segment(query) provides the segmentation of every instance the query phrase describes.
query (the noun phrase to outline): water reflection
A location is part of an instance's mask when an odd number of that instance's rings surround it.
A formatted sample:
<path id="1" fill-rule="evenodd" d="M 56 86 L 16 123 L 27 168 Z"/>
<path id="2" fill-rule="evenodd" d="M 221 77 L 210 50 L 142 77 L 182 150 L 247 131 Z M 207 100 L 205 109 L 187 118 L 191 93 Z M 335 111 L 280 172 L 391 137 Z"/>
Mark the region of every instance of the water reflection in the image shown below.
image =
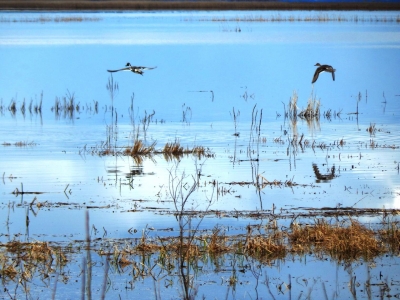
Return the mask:
<path id="1" fill-rule="evenodd" d="M 312 164 L 313 169 L 315 176 L 317 179 L 317 183 L 323 182 L 327 182 L 334 178 L 335 178 L 335 168 L 334 164 L 331 168 L 329 173 L 327 173 L 321 174 L 321 173 L 317 164 Z"/>

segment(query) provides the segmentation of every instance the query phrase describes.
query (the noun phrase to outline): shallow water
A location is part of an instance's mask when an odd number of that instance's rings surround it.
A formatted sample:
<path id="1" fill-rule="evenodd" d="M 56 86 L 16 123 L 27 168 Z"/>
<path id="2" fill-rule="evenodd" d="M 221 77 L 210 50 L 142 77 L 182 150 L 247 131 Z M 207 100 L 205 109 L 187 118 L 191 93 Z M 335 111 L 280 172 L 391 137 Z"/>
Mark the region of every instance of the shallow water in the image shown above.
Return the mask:
<path id="1" fill-rule="evenodd" d="M 144 228 L 150 229 L 149 236 L 174 235 L 178 229 L 171 193 L 171 178 L 179 178 L 185 173 L 188 184 L 200 173 L 200 186 L 191 196 L 186 209 L 202 212 L 207 209 L 217 213 L 208 215 L 201 223 L 200 229 L 210 230 L 218 224 L 233 234 L 242 233 L 246 226 L 265 222 L 247 217 L 249 213 L 264 210 L 293 215 L 311 208 L 400 208 L 399 148 L 400 79 L 400 34 L 398 22 L 354 22 L 354 13 L 361 19 L 396 17 L 394 13 L 356 12 L 326 13 L 347 18 L 344 22 L 270 22 L 220 21 L 236 17 L 309 16 L 319 12 L 254 12 L 66 13 L 26 13 L 2 12 L 0 26 L 0 60 L 1 137 L 1 220 L 7 220 L 0 237 L 2 242 L 16 239 L 65 242 L 84 239 L 85 210 L 89 207 L 92 238 L 125 238 L 140 237 Z M 140 162 L 126 155 L 100 155 L 107 145 L 117 149 L 131 145 L 136 134 L 149 145 L 155 141 L 157 150 L 177 140 L 185 147 L 203 146 L 209 149 L 211 156 L 198 158 L 192 155 L 169 159 L 160 154 L 142 158 Z M 310 120 L 289 118 L 285 115 L 294 92 L 298 95 L 298 111 L 306 107 L 309 97 L 321 102 L 321 115 Z M 133 65 L 158 66 L 142 76 L 126 72 L 114 73 L 112 78 L 119 88 L 112 100 L 106 86 L 111 78 L 106 70 L 122 68 L 129 60 Z M 313 86 L 311 82 L 316 62 L 331 64 L 336 70 L 336 81 L 324 72 Z M 39 22 L 37 17 L 83 16 L 94 19 L 81 22 Z M 74 110 L 55 112 L 55 101 L 74 96 Z M 326 174 L 335 166 L 335 176 L 328 180 L 317 180 L 312 164 L 317 165 L 321 173 Z M 259 189 L 253 184 L 263 179 L 285 183 L 290 180 L 298 185 L 266 185 Z M 379 217 L 364 217 L 363 222 L 374 225 Z M 144 130 L 142 120 L 155 112 Z M 243 212 L 243 217 L 232 218 L 232 212 Z M 33 109 L 42 100 L 41 112 Z M 292 142 L 297 135 L 297 142 L 304 133 L 301 144 Z M 15 112 L 9 107 L 14 101 L 16 106 Z M 28 205 L 42 203 L 40 208 Z M 375 124 L 373 133 L 367 130 Z"/>

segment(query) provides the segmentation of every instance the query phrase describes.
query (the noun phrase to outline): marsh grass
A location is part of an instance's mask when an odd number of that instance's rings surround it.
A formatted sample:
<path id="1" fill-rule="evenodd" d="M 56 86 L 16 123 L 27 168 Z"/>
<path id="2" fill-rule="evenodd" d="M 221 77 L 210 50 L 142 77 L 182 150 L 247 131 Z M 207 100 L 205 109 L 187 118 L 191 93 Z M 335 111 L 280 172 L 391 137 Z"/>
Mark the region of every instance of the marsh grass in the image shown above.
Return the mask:
<path id="1" fill-rule="evenodd" d="M 378 234 L 379 238 L 382 242 L 388 246 L 390 252 L 393 253 L 398 253 L 400 250 L 400 233 L 399 222 L 392 218 L 387 222 L 383 222 L 385 224 L 382 229 L 378 230 Z"/>
<path id="2" fill-rule="evenodd" d="M 170 160 L 174 158 L 178 158 L 184 155 L 195 155 L 199 157 L 206 156 L 211 156 L 213 155 L 210 150 L 205 148 L 201 146 L 195 146 L 192 148 L 185 148 L 177 141 L 170 143 L 166 143 L 163 149 L 157 150 L 155 149 L 156 143 L 155 141 L 148 146 L 145 145 L 144 141 L 140 140 L 135 140 L 132 146 L 124 147 L 122 152 L 117 149 L 109 148 L 104 149 L 100 151 L 100 155 L 125 155 L 133 157 L 148 156 L 158 155 L 163 154 L 166 160 Z"/>
<path id="3" fill-rule="evenodd" d="M 190 147 L 184 148 L 183 145 L 182 147 L 178 141 L 177 141 L 170 143 L 166 143 L 166 144 L 161 152 L 157 152 L 157 153 L 161 153 L 168 157 L 172 157 L 173 156 L 177 157 L 181 156 L 185 154 L 187 155 L 191 154 L 199 156 L 199 157 L 204 156 L 208 153 L 207 149 L 201 146 L 195 146 L 192 148 L 188 148 Z"/>
<path id="4" fill-rule="evenodd" d="M 290 98 L 288 108 L 289 108 L 287 113 L 285 110 L 285 116 L 292 120 L 296 120 L 298 114 L 297 113 L 298 105 L 297 107 L 298 97 L 297 91 L 293 91 L 293 93 L 291 97 Z"/>
<path id="5" fill-rule="evenodd" d="M 32 98 L 28 107 L 27 108 L 25 97 L 22 102 L 22 103 L 19 108 L 21 112 L 24 117 L 27 110 L 28 110 L 31 115 L 32 113 L 41 114 L 42 112 L 43 93 L 41 93 L 40 100 L 38 104 L 37 100 L 35 104 L 33 104 L 33 100 Z M 18 110 L 17 101 L 17 99 L 12 98 L 8 106 L 4 106 L 1 98 L 0 105 L 0 113 L 3 114 L 5 109 L 6 109 L 10 112 L 13 117 L 15 116 Z"/>
<path id="6" fill-rule="evenodd" d="M 17 111 L 16 100 L 14 99 L 13 98 L 10 102 L 8 109 L 11 113 L 13 115 L 15 115 L 16 111 Z"/>
<path id="7" fill-rule="evenodd" d="M 25 242 L 13 241 L 5 244 L 0 244 L 0 249 L 3 249 L 0 258 L 0 262 L 1 268 L 0 273 L 2 276 L 3 280 L 15 280 L 19 277 L 23 280 L 28 281 L 32 279 L 35 275 L 39 275 L 42 280 L 50 276 L 54 271 L 53 267 L 56 266 L 61 269 L 68 262 L 67 255 L 63 249 L 55 246 L 51 246 L 45 242 Z"/>
<path id="8" fill-rule="evenodd" d="M 299 117 L 307 119 L 319 118 L 320 114 L 320 100 L 316 100 L 316 99 L 312 97 L 308 99 L 307 107 L 299 112 Z"/>
<path id="9" fill-rule="evenodd" d="M 375 231 L 350 218 L 331 224 L 323 219 L 316 219 L 314 224 L 302 224 L 294 223 L 288 228 L 283 231 L 279 225 L 269 229 L 265 226 L 265 233 L 255 232 L 248 227 L 246 235 L 227 236 L 224 230 L 218 227 L 214 228 L 210 234 L 198 233 L 194 239 L 189 237 L 183 239 L 176 237 L 151 238 L 144 232 L 139 239 L 133 239 L 135 246 L 125 240 L 120 242 L 116 239 L 108 242 L 108 250 L 102 242 L 99 246 L 91 243 L 90 250 L 95 251 L 102 255 L 113 256 L 113 260 L 120 264 L 127 265 L 134 260 L 133 256 L 157 253 L 171 257 L 176 257 L 178 250 L 184 249 L 183 253 L 191 260 L 199 260 L 204 253 L 215 257 L 229 253 L 238 253 L 262 260 L 269 258 L 285 258 L 287 254 L 322 253 L 340 261 L 346 260 L 353 261 L 361 258 L 369 260 L 388 252 L 399 254 L 400 236 L 400 230 L 397 221 L 393 220 L 383 225 Z M 82 246 L 79 242 L 63 247 L 45 242 L 25 242 L 13 241 L 4 244 L 0 242 L 1 256 L 1 273 L 4 279 L 13 280 L 22 269 L 17 270 L 13 261 L 17 259 L 25 264 L 25 268 L 30 265 L 36 268 L 39 266 L 43 275 L 46 270 L 49 274 L 55 265 L 61 267 L 69 262 L 68 256 L 79 251 Z"/>
<path id="10" fill-rule="evenodd" d="M 155 146 L 156 142 L 154 142 L 149 146 L 145 146 L 142 140 L 136 140 L 133 145 L 132 147 L 128 147 L 124 150 L 124 154 L 130 156 L 145 156 L 154 154 Z"/>
<path id="11" fill-rule="evenodd" d="M 375 135 L 376 131 L 377 131 L 376 126 L 376 124 L 374 123 L 370 123 L 370 125 L 367 129 L 367 130 L 371 136 Z"/>
<path id="12" fill-rule="evenodd" d="M 201 270 L 200 266 L 210 263 L 217 273 L 221 263 L 227 259 L 240 258 L 268 265 L 277 260 L 283 260 L 287 257 L 300 256 L 314 254 L 316 259 L 324 260 L 329 257 L 338 262 L 372 261 L 377 257 L 387 253 L 398 256 L 400 252 L 400 230 L 395 216 L 387 216 L 384 211 L 385 219 L 375 230 L 368 228 L 353 218 L 338 220 L 337 216 L 332 223 L 323 219 L 315 219 L 314 223 L 303 224 L 292 222 L 290 227 L 280 226 L 275 220 L 264 226 L 246 226 L 246 233 L 228 236 L 223 228 L 215 227 L 209 234 L 196 229 L 185 236 L 181 233 L 177 236 L 150 237 L 144 229 L 141 238 L 127 239 L 107 239 L 107 241 L 95 242 L 88 236 L 87 240 L 73 242 L 63 246 L 57 243 L 45 242 L 27 242 L 13 241 L 0 244 L 0 273 L 5 292 L 9 293 L 10 298 L 14 297 L 9 286 L 15 284 L 26 291 L 31 283 L 38 280 L 46 285 L 49 277 L 63 277 L 64 283 L 70 281 L 71 274 L 63 270 L 68 270 L 68 264 L 76 264 L 77 256 L 83 255 L 89 259 L 93 252 L 97 252 L 101 257 L 106 257 L 108 262 L 118 273 L 131 272 L 132 284 L 150 277 L 156 280 L 161 278 L 166 282 L 173 282 L 180 269 L 186 270 L 191 269 L 190 273 L 182 273 L 187 278 L 191 296 L 197 291 L 194 279 Z M 88 290 L 90 273 L 89 267 L 84 267 L 80 275 Z M 230 284 L 234 284 L 238 279 L 235 271 L 229 280 Z M 84 260 L 83 267 L 91 262 Z M 107 278 L 108 266 L 103 277 Z M 110 284 L 105 280 L 104 285 Z"/>
<path id="13" fill-rule="evenodd" d="M 56 97 L 55 100 L 54 105 L 51 109 L 55 114 L 57 120 L 62 114 L 64 118 L 74 119 L 75 112 L 79 113 L 80 108 L 79 103 L 76 103 L 76 100 L 75 93 L 71 93 L 68 89 L 67 92 L 65 96 L 61 97 Z"/>
<path id="14" fill-rule="evenodd" d="M 369 229 L 359 223 L 358 221 L 351 219 L 331 225 L 324 219 L 318 219 L 314 225 L 309 225 L 301 226 L 297 224 L 292 224 L 292 231 L 288 234 L 288 238 L 292 247 L 292 251 L 299 253 L 311 251 L 326 254 L 339 261 L 350 261 L 362 258 L 367 260 L 377 256 L 388 250 L 376 237 L 376 233 L 371 229 Z"/>
<path id="15" fill-rule="evenodd" d="M 202 243 L 203 247 L 203 251 L 208 253 L 209 255 L 214 256 L 229 252 L 232 249 L 229 245 L 229 239 L 225 234 L 221 228 L 217 227 L 213 229 L 212 234 L 203 236 L 199 239 L 204 243 Z"/>
<path id="16" fill-rule="evenodd" d="M 286 256 L 288 249 L 286 245 L 285 246 L 286 235 L 284 232 L 277 230 L 271 232 L 267 231 L 267 234 L 252 234 L 252 229 L 248 225 L 248 233 L 246 237 L 246 241 L 244 247 L 244 254 L 252 257 L 264 262 L 273 259 L 282 259 Z"/>

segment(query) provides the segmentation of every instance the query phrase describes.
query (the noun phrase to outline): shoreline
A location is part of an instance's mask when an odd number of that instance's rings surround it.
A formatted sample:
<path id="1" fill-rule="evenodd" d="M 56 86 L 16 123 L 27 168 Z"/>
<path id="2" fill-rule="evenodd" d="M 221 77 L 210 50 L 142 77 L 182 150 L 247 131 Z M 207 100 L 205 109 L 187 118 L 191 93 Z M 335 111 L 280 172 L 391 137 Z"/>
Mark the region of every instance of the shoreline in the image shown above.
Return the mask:
<path id="1" fill-rule="evenodd" d="M 130 10 L 134 11 L 138 10 L 143 11 L 174 10 L 201 10 L 205 11 L 210 10 L 258 10 L 262 11 L 273 10 L 307 10 L 330 11 L 400 11 L 400 2 L 317 2 L 285 2 L 263 1 L 236 1 L 232 2 L 220 1 L 165 1 L 153 0 L 144 1 L 140 0 L 136 1 L 118 0 L 81 0 L 73 1 L 51 0 L 41 0 L 37 1 L 25 0 L 0 0 L 0 10 L 23 11 L 41 11 L 45 10 L 50 11 L 88 11 L 92 10 L 99 11 L 119 11 Z"/>

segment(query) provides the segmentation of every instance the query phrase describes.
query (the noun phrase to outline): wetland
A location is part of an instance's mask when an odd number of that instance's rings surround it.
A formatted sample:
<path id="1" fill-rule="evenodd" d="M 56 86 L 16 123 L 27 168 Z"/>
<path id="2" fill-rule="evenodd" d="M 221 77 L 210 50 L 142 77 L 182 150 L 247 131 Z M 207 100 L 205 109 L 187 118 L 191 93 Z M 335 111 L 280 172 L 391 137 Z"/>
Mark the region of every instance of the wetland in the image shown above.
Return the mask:
<path id="1" fill-rule="evenodd" d="M 0 17 L 0 122 L 1 126 L 0 157 L 0 213 L 1 217 L 0 252 L 1 299 L 132 299 L 136 297 L 162 299 L 363 299 L 400 297 L 399 239 L 400 179 L 400 96 L 399 13 L 387 11 L 268 11 L 10 12 L 2 11 Z M 332 65 L 336 69 L 334 82 L 330 73 L 321 73 L 317 81 L 311 85 L 316 62 Z M 124 67 L 127 62 L 137 66 L 156 67 L 140 75 L 129 72 L 106 72 Z"/>

